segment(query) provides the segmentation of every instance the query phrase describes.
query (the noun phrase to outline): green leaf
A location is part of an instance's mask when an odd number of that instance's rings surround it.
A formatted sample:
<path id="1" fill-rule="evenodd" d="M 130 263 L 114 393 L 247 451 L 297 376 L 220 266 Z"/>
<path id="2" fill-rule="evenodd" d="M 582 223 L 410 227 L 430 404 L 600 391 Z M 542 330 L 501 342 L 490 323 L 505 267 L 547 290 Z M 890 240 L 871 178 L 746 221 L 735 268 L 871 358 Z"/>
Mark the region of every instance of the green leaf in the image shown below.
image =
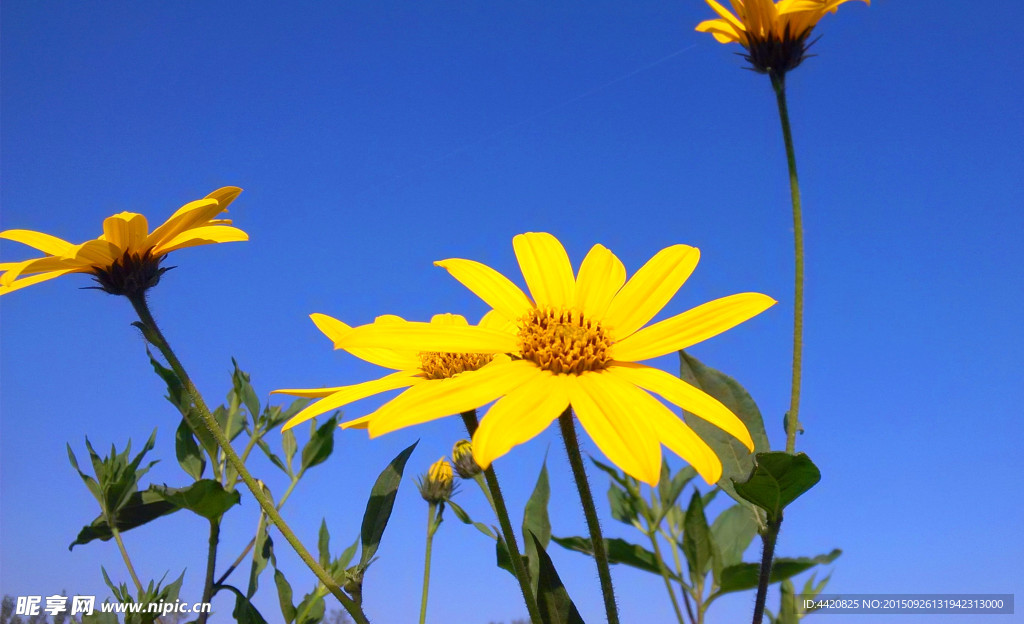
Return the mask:
<path id="1" fill-rule="evenodd" d="M 631 494 L 614 482 L 609 482 L 608 496 L 612 517 L 617 520 L 631 526 L 638 521 L 639 511 L 644 501 L 637 501 Z"/>
<path id="2" fill-rule="evenodd" d="M 275 568 L 274 579 L 277 588 L 280 607 L 286 624 L 292 624 L 296 617 L 296 610 L 293 604 L 293 592 L 290 585 L 281 571 Z"/>
<path id="3" fill-rule="evenodd" d="M 526 538 L 527 544 L 532 544 L 533 550 L 537 555 L 539 562 L 537 601 L 544 624 L 584 624 L 579 612 L 570 598 L 539 538 L 531 532 L 526 532 Z"/>
<path id="4" fill-rule="evenodd" d="M 234 593 L 236 597 L 235 606 L 232 614 L 234 621 L 240 624 L 267 624 L 265 620 L 260 613 L 245 595 L 239 590 L 231 585 L 221 584 L 216 589 L 226 589 Z"/>
<path id="5" fill-rule="evenodd" d="M 256 536 L 255 537 L 248 587 L 246 593 L 246 597 L 250 599 L 255 595 L 259 585 L 258 579 L 270 560 L 273 556 L 273 542 L 267 530 L 267 519 L 265 514 L 261 513 Z"/>
<path id="6" fill-rule="evenodd" d="M 178 511 L 179 507 L 148 491 L 143 492 L 134 492 L 120 508 L 116 517 L 116 525 L 119 532 L 124 532 L 168 514 Z M 76 545 L 85 544 L 97 539 L 107 541 L 113 536 L 108 523 L 102 514 L 89 525 L 83 527 L 77 537 L 69 546 L 69 551 Z"/>
<path id="7" fill-rule="evenodd" d="M 534 535 L 541 547 L 546 547 L 550 541 L 551 533 L 551 526 L 548 511 L 548 504 L 550 497 L 550 489 L 545 459 L 533 490 L 525 508 L 522 526 L 523 536 L 530 534 Z M 528 563 L 528 569 L 531 580 L 538 578 L 540 562 L 534 544 L 534 540 L 525 539 L 525 553 Z M 536 590 L 536 581 L 532 581 Z"/>
<path id="8" fill-rule="evenodd" d="M 304 472 L 310 468 L 323 463 L 333 451 L 334 445 L 334 433 L 337 427 L 337 416 L 332 416 L 319 427 L 311 430 L 310 439 L 302 451 L 300 472 Z"/>
<path id="9" fill-rule="evenodd" d="M 322 517 L 322 521 L 318 535 L 318 553 L 320 565 L 325 568 L 329 565 L 330 559 L 330 554 L 329 541 L 330 537 L 328 528 L 326 524 L 326 519 Z"/>
<path id="10" fill-rule="evenodd" d="M 760 411 L 748 392 L 735 380 L 722 372 L 706 366 L 685 352 L 680 350 L 680 378 L 707 393 L 721 402 L 743 421 L 751 435 L 754 445 L 754 452 L 768 451 L 770 447 Z M 731 480 L 746 477 L 753 467 L 753 454 L 738 440 L 716 426 L 688 412 L 684 412 L 684 420 L 715 452 L 722 462 L 723 472 L 718 485 L 741 504 L 749 504 L 737 495 Z"/>
<path id="11" fill-rule="evenodd" d="M 697 476 L 696 470 L 691 466 L 687 465 L 670 478 L 664 478 L 660 479 L 657 487 L 662 510 L 662 518 L 656 518 L 655 525 L 658 525 L 670 507 L 674 506 L 686 485 Z M 668 471 L 668 463 L 663 458 L 663 474 L 667 475 Z"/>
<path id="12" fill-rule="evenodd" d="M 779 624 L 798 624 L 800 619 L 797 610 L 797 602 L 795 596 L 795 589 L 791 581 L 787 579 L 783 581 L 780 586 L 780 606 L 778 616 L 778 620 Z"/>
<path id="13" fill-rule="evenodd" d="M 624 488 L 627 488 L 626 476 L 615 468 L 599 461 L 591 457 L 591 460 L 597 468 L 608 474 L 613 480 Z"/>
<path id="14" fill-rule="evenodd" d="M 219 482 L 211 479 L 202 479 L 184 488 L 173 488 L 166 486 L 151 485 L 147 491 L 152 493 L 179 508 L 187 509 L 205 518 L 212 520 L 217 520 L 231 507 L 240 503 L 240 494 L 237 490 L 229 491 L 225 490 Z"/>
<path id="15" fill-rule="evenodd" d="M 728 508 L 719 515 L 712 524 L 711 533 L 720 555 L 722 566 L 727 567 L 741 563 L 743 554 L 750 545 L 757 533 L 757 521 L 749 507 L 737 504 Z"/>
<path id="16" fill-rule="evenodd" d="M 325 612 L 325 604 L 323 595 L 315 591 L 306 595 L 303 600 L 298 606 L 296 610 L 296 624 L 318 624 L 323 620 Z"/>
<path id="17" fill-rule="evenodd" d="M 390 517 L 407 460 L 417 445 L 418 441 L 397 455 L 378 477 L 372 489 L 364 514 L 361 529 L 362 550 L 360 560 L 360 566 L 364 567 L 368 565 L 378 548 L 381 539 Z"/>
<path id="18" fill-rule="evenodd" d="M 496 534 L 487 525 L 472 520 L 466 511 L 460 506 L 449 499 L 446 503 L 460 521 L 465 524 L 474 526 L 482 533 L 486 535 L 492 539 L 496 539 Z"/>
<path id="19" fill-rule="evenodd" d="M 178 463 L 187 474 L 197 481 L 201 479 L 205 468 L 205 457 L 200 450 L 193 433 L 187 421 L 183 418 L 176 432 L 175 439 L 175 450 Z"/>
<path id="20" fill-rule="evenodd" d="M 270 448 L 264 439 L 261 437 L 256 439 L 256 444 L 264 453 L 271 462 L 290 477 L 294 477 L 293 472 L 290 466 L 286 466 L 282 461 Z M 290 429 L 289 431 L 285 433 L 291 433 Z"/>
<path id="21" fill-rule="evenodd" d="M 783 509 L 816 484 L 821 476 L 818 469 L 806 454 L 800 453 L 795 455 L 781 451 L 777 452 L 757 453 L 754 469 L 747 480 L 743 482 L 734 481 L 735 491 L 739 496 L 765 510 L 771 523 L 781 519 Z"/>
<path id="22" fill-rule="evenodd" d="M 294 429 L 289 429 L 283 433 L 281 437 L 282 441 L 282 447 L 287 465 L 289 469 L 285 470 L 284 465 L 279 465 L 286 473 L 291 474 L 290 468 L 293 466 L 293 460 L 298 448 L 294 432 Z"/>
<path id="23" fill-rule="evenodd" d="M 237 363 L 232 357 L 232 362 L 234 369 L 232 374 L 233 388 L 234 391 L 246 408 L 255 425 L 257 419 L 260 414 L 260 403 L 256 394 L 251 385 L 250 376 L 239 368 Z"/>
<path id="24" fill-rule="evenodd" d="M 360 539 L 358 537 L 350 546 L 346 548 L 334 563 L 338 565 L 343 570 L 348 567 L 359 545 Z"/>
<path id="25" fill-rule="evenodd" d="M 776 583 L 801 573 L 817 565 L 830 563 L 843 553 L 840 549 L 835 549 L 829 553 L 812 558 L 776 558 L 773 563 L 770 578 L 770 583 Z M 721 594 L 752 589 L 757 587 L 760 570 L 760 563 L 743 563 L 723 568 L 721 586 L 717 593 Z"/>
<path id="26" fill-rule="evenodd" d="M 626 565 L 661 576 L 656 555 L 652 552 L 639 545 L 631 543 L 619 538 L 613 538 L 604 540 L 610 563 Z M 552 536 L 552 541 L 567 549 L 593 556 L 592 542 L 590 538 L 577 536 L 565 538 Z M 669 575 L 671 579 L 679 580 L 678 576 L 669 570 Z"/>
<path id="27" fill-rule="evenodd" d="M 709 529 L 704 511 L 703 502 L 700 492 L 695 489 L 686 513 L 684 521 L 684 530 L 682 542 L 682 549 L 687 560 L 691 583 L 699 585 L 698 579 L 702 579 L 710 569 L 714 555 L 714 543 Z"/>

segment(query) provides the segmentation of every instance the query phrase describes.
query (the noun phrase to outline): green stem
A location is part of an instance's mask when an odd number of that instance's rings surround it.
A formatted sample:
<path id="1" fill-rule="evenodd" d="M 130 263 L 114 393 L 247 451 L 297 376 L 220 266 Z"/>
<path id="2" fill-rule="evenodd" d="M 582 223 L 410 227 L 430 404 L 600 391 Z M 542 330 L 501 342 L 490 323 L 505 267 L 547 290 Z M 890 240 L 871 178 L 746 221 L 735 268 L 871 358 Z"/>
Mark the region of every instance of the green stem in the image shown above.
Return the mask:
<path id="1" fill-rule="evenodd" d="M 208 543 L 208 553 L 206 574 L 201 602 L 208 603 L 212 602 L 217 549 L 219 541 L 219 536 L 220 528 L 218 519 L 210 519 L 210 531 Z M 206 624 L 210 613 L 203 611 L 197 620 L 197 624 Z"/>
<path id="2" fill-rule="evenodd" d="M 787 437 L 786 452 L 794 453 L 797 430 L 800 426 L 798 417 L 801 387 L 803 339 L 804 277 L 804 246 L 801 201 L 796 161 L 786 99 L 784 75 L 770 73 L 772 85 L 776 95 L 780 119 L 786 151 L 789 175 L 794 226 L 795 271 L 793 350 L 790 406 L 786 420 L 786 429 Z"/>
<path id="3" fill-rule="evenodd" d="M 610 571 L 609 562 L 596 509 L 588 481 L 575 429 L 575 425 L 570 405 L 559 417 L 559 424 L 580 497 L 590 536 L 604 601 L 608 624 L 618 624 L 619 620 Z"/>
<path id="4" fill-rule="evenodd" d="M 138 592 L 139 599 L 141 600 L 143 591 L 143 587 L 135 571 L 123 542 L 120 532 L 116 527 L 116 523 L 108 521 L 108 525 L 115 540 L 134 584 Z"/>
<path id="5" fill-rule="evenodd" d="M 531 622 L 535 624 L 542 624 L 543 621 L 530 578 L 529 572 L 523 562 L 515 533 L 510 521 L 508 512 L 493 465 L 482 471 L 491 495 L 490 498 L 501 528 L 505 543 L 510 556 L 512 567 L 521 589 Z M 461 414 L 464 424 L 471 439 L 475 434 L 479 423 L 474 409 Z"/>
<path id="6" fill-rule="evenodd" d="M 419 624 L 425 624 L 428 598 L 433 536 L 436 530 L 435 518 L 435 514 L 437 507 L 437 503 L 431 502 L 429 504 L 426 538 L 424 571 Z"/>
<path id="7" fill-rule="evenodd" d="M 673 608 L 679 624 L 685 624 L 684 618 L 677 600 L 674 593 L 667 567 L 663 559 L 656 532 L 652 530 L 647 534 L 651 541 L 658 567 L 670 597 Z"/>
<path id="8" fill-rule="evenodd" d="M 782 520 L 781 514 L 777 521 L 769 520 L 766 531 L 761 535 L 763 544 L 762 557 L 754 609 L 753 624 L 762 624 L 768 585 L 769 585 L 775 547 Z"/>
<path id="9" fill-rule="evenodd" d="M 229 461 L 270 519 L 307 566 L 343 606 L 357 624 L 368 624 L 368 620 L 358 605 L 349 597 L 343 593 L 338 585 L 310 554 L 298 539 L 234 450 L 230 442 L 215 420 L 205 402 L 158 327 L 149 309 L 144 293 L 128 297 L 141 321 L 141 328 L 147 340 L 159 350 L 180 380 L 207 428 Z"/>

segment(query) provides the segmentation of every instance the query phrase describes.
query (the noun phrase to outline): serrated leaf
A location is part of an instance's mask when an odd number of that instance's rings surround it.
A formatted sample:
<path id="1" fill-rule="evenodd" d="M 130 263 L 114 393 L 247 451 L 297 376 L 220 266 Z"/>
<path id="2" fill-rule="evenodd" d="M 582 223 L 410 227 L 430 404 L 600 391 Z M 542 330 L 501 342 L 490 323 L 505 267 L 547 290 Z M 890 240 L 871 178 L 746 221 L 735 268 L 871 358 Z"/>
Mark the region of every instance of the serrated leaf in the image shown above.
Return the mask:
<path id="1" fill-rule="evenodd" d="M 319 427 L 312 429 L 310 439 L 303 449 L 301 455 L 301 465 L 300 472 L 304 472 L 310 468 L 323 463 L 333 451 L 334 445 L 334 433 L 337 427 L 337 416 L 332 416 Z"/>
<path id="2" fill-rule="evenodd" d="M 612 538 L 604 540 L 610 563 L 628 565 L 635 568 L 661 576 L 656 555 L 652 552 L 639 545 L 631 543 L 619 538 Z M 592 541 L 588 538 L 578 536 L 563 538 L 552 536 L 552 541 L 567 549 L 593 556 Z M 679 576 L 668 569 L 669 577 L 679 581 Z"/>
<path id="3" fill-rule="evenodd" d="M 757 453 L 754 469 L 744 482 L 734 482 L 735 491 L 739 496 L 765 510 L 770 522 L 781 520 L 783 509 L 816 484 L 821 476 L 818 469 L 806 454 L 800 453 L 795 455 L 784 452 Z"/>
<path id="4" fill-rule="evenodd" d="M 205 458 L 198 445 L 195 437 L 187 421 L 183 418 L 175 434 L 175 450 L 177 461 L 184 471 L 196 481 L 201 480 L 205 467 Z"/>
<path id="5" fill-rule="evenodd" d="M 776 583 L 801 573 L 817 565 L 830 563 L 843 553 L 840 549 L 835 549 L 829 553 L 812 558 L 776 558 L 773 563 L 770 578 L 770 583 Z M 742 563 L 723 568 L 721 587 L 717 593 L 721 594 L 752 589 L 757 587 L 760 570 L 760 563 Z"/>
<path id="6" fill-rule="evenodd" d="M 205 518 L 212 520 L 219 519 L 230 507 L 240 503 L 240 494 L 237 490 L 228 491 L 217 481 L 210 479 L 203 479 L 183 488 L 171 488 L 167 486 L 151 485 L 147 492 L 152 493 L 182 509 L 187 509 Z"/>
<path id="7" fill-rule="evenodd" d="M 538 569 L 537 596 L 538 607 L 545 624 L 585 624 L 568 594 L 539 538 L 531 532 L 527 532 L 525 538 L 529 544 L 533 544 L 533 549 L 539 561 Z"/>
<path id="8" fill-rule="evenodd" d="M 684 351 L 680 351 L 680 378 L 717 399 L 743 421 L 751 435 L 754 445 L 754 453 L 768 451 L 770 447 L 760 411 L 750 395 L 735 379 L 715 369 L 706 366 Z M 749 504 L 737 495 L 731 480 L 744 478 L 750 473 L 753 466 L 753 455 L 740 441 L 716 426 L 684 410 L 683 416 L 685 421 L 715 452 L 722 462 L 723 472 L 718 484 L 728 494 L 742 504 Z"/>
<path id="9" fill-rule="evenodd" d="M 365 510 L 361 528 L 362 549 L 359 566 L 366 567 L 377 550 L 381 539 L 390 517 L 405 468 L 406 462 L 418 443 L 418 441 L 398 454 L 379 476 L 373 487 Z"/>
<path id="10" fill-rule="evenodd" d="M 548 504 L 550 497 L 550 489 L 545 459 L 536 482 L 535 487 L 529 498 L 525 508 L 522 526 L 523 535 L 533 534 L 541 547 L 546 547 L 550 540 L 551 534 L 551 526 L 548 511 Z M 525 545 L 525 555 L 528 561 L 528 570 L 531 581 L 535 589 L 539 571 L 540 560 L 534 547 L 534 541 L 527 539 Z"/>

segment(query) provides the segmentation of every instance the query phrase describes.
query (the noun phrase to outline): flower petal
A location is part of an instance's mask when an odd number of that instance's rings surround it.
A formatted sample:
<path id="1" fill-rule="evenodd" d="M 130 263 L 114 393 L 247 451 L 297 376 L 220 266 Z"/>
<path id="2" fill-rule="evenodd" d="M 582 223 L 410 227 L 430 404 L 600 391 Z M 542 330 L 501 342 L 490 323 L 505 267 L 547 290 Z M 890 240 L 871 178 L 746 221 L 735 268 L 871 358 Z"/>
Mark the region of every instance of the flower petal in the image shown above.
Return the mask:
<path id="1" fill-rule="evenodd" d="M 698 249 L 685 245 L 674 245 L 660 251 L 633 275 L 614 298 L 603 321 L 606 328 L 618 340 L 625 339 L 649 322 L 672 298 L 690 275 L 699 261 L 700 253 Z"/>
<path id="2" fill-rule="evenodd" d="M 472 443 L 473 454 L 477 464 L 486 469 L 495 460 L 506 454 L 510 449 L 535 437 L 545 430 L 569 405 L 569 399 L 566 376 L 546 373 L 534 377 L 497 401 L 487 412 L 473 438 Z"/>
<path id="3" fill-rule="evenodd" d="M 25 230 L 13 229 L 0 232 L 0 238 L 9 240 L 27 245 L 47 254 L 59 256 L 65 254 L 73 245 L 69 242 L 59 238 L 40 232 Z"/>
<path id="4" fill-rule="evenodd" d="M 306 407 L 284 424 L 282 431 L 287 430 L 299 424 L 324 413 L 338 408 L 355 401 L 383 392 L 416 384 L 420 382 L 419 378 L 414 377 L 406 372 L 397 372 L 375 380 L 332 389 L 334 393 Z M 317 390 L 295 390 L 283 389 L 273 391 L 273 393 L 292 394 L 305 397 L 314 396 Z"/>
<path id="5" fill-rule="evenodd" d="M 418 373 L 421 362 L 415 351 L 372 348 L 351 348 L 346 350 L 353 355 L 365 361 L 387 368 Z M 353 329 L 343 322 L 326 314 L 314 313 L 309 316 L 321 332 L 334 342 L 334 349 L 340 349 L 339 341 Z"/>
<path id="6" fill-rule="evenodd" d="M 59 271 L 52 271 L 29 276 L 21 279 L 15 280 L 8 284 L 4 284 L 0 285 L 0 296 L 22 288 L 53 279 L 70 272 L 77 272 L 73 270 L 61 270 Z"/>
<path id="7" fill-rule="evenodd" d="M 529 232 L 515 236 L 513 240 L 514 250 L 527 285 L 538 307 L 567 308 L 572 306 L 575 293 L 575 280 L 571 264 L 563 246 L 553 235 L 546 233 Z"/>
<path id="8" fill-rule="evenodd" d="M 741 419 L 715 398 L 679 378 L 664 371 L 641 364 L 629 363 L 615 363 L 608 367 L 608 372 L 655 394 L 727 432 L 745 445 L 750 451 L 754 451 L 754 444 L 748 429 Z"/>
<path id="9" fill-rule="evenodd" d="M 758 293 L 740 293 L 712 301 L 649 326 L 612 346 L 612 358 L 621 361 L 640 361 L 683 349 L 719 334 L 757 315 L 777 303 L 772 297 Z"/>
<path id="10" fill-rule="evenodd" d="M 574 382 L 569 385 L 571 403 L 581 424 L 591 438 L 611 462 L 632 476 L 651 485 L 656 485 L 660 477 L 661 459 L 660 444 L 643 411 L 637 407 L 642 401 L 642 390 L 606 372 L 584 374 L 569 378 Z"/>
<path id="11" fill-rule="evenodd" d="M 142 252 L 146 247 L 146 242 L 148 234 L 148 222 L 145 216 L 137 213 L 122 212 L 106 218 L 103 223 L 103 239 L 125 252 Z"/>
<path id="12" fill-rule="evenodd" d="M 722 465 L 720 459 L 703 439 L 702 439 L 682 420 L 659 401 L 647 395 L 651 402 L 642 401 L 640 405 L 662 444 L 687 461 L 701 476 L 710 485 L 717 483 L 722 473 Z"/>
<path id="13" fill-rule="evenodd" d="M 511 321 L 516 321 L 534 307 L 532 303 L 520 288 L 499 272 L 481 263 L 470 260 L 454 258 L 435 262 L 434 264 L 447 270 L 451 275 L 484 301 Z"/>
<path id="14" fill-rule="evenodd" d="M 528 361 L 493 362 L 475 371 L 462 373 L 447 379 L 430 380 L 412 388 L 381 407 L 370 417 L 369 430 L 370 437 L 376 437 L 406 427 L 478 408 L 511 391 L 532 378 L 545 373 Z"/>
<path id="15" fill-rule="evenodd" d="M 73 260 L 91 267 L 106 268 L 110 266 L 123 255 L 123 250 L 105 240 L 94 239 L 71 247 L 61 258 L 68 260 Z"/>
<path id="16" fill-rule="evenodd" d="M 377 323 L 356 327 L 337 342 L 338 346 L 347 350 L 366 347 L 385 348 L 408 351 L 432 351 L 456 353 L 507 353 L 516 351 L 516 335 L 483 327 L 443 325 L 419 322 L 406 322 L 404 323 Z"/>
<path id="17" fill-rule="evenodd" d="M 210 197 L 190 202 L 181 207 L 165 222 L 154 229 L 147 239 L 147 245 L 153 247 L 165 246 L 167 242 L 189 229 L 206 224 L 224 210 L 216 199 Z"/>
<path id="18" fill-rule="evenodd" d="M 622 262 L 608 249 L 601 245 L 594 245 L 581 264 L 576 282 L 575 303 L 588 319 L 599 319 L 603 317 L 612 301 L 625 282 L 626 272 Z"/>
<path id="19" fill-rule="evenodd" d="M 231 226 L 215 225 L 195 227 L 182 232 L 173 238 L 155 247 L 153 252 L 158 255 L 165 254 L 183 248 L 215 243 L 248 241 L 249 237 L 247 233 L 240 229 Z"/>

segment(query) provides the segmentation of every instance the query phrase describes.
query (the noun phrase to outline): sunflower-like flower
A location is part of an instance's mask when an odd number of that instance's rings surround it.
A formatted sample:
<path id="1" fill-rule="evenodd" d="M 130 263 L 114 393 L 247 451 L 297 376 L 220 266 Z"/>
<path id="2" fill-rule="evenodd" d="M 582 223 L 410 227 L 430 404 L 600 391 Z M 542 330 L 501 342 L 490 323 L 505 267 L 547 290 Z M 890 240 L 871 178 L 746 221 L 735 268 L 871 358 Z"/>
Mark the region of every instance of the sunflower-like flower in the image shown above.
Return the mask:
<path id="1" fill-rule="evenodd" d="M 430 384 L 487 366 L 495 359 L 495 355 L 488 354 L 423 351 L 398 347 L 394 348 L 346 348 L 350 353 L 368 362 L 398 371 L 379 379 L 347 386 L 312 389 L 282 389 L 271 392 L 321 400 L 306 407 L 283 425 L 282 432 L 314 417 L 356 401 L 382 392 L 424 384 Z M 353 328 L 337 319 L 324 314 L 315 313 L 309 316 L 321 332 L 333 341 L 337 350 Z M 429 324 L 443 333 L 447 329 L 454 330 L 456 336 L 460 328 L 469 327 L 467 320 L 459 314 L 439 314 L 433 316 Z M 383 327 L 400 327 L 410 323 L 396 315 L 384 315 L 376 318 L 373 325 Z M 343 428 L 366 428 L 369 415 L 342 424 Z M 481 320 L 480 327 L 488 327 L 501 322 L 497 314 L 488 314 Z"/>
<path id="2" fill-rule="evenodd" d="M 135 296 L 154 286 L 167 269 L 159 266 L 168 253 L 183 248 L 214 243 L 244 241 L 249 239 L 245 232 L 230 225 L 230 220 L 217 218 L 241 192 L 240 188 L 228 186 L 218 189 L 202 199 L 188 203 L 179 209 L 164 223 L 150 233 L 146 217 L 138 213 L 122 212 L 104 219 L 103 234 L 96 238 L 77 245 L 45 233 L 16 229 L 0 232 L 0 238 L 22 243 L 46 254 L 42 257 L 18 262 L 0 263 L 0 295 L 55 278 L 68 273 L 91 273 L 102 289 L 112 294 Z"/>
<path id="3" fill-rule="evenodd" d="M 702 22 L 696 27 L 696 31 L 711 33 L 719 43 L 740 43 L 748 51 L 744 57 L 756 71 L 781 76 L 798 66 L 804 58 L 808 46 L 807 40 L 812 30 L 825 13 L 836 12 L 839 5 L 849 0 L 749 0 L 731 0 L 733 13 L 714 0 L 705 0 L 720 17 Z M 862 0 L 869 5 L 871 0 Z"/>
<path id="4" fill-rule="evenodd" d="M 721 298 L 644 327 L 670 300 L 696 267 L 700 251 L 682 244 L 661 250 L 627 281 L 623 263 L 607 248 L 596 244 L 585 257 L 575 278 L 566 250 L 554 236 L 544 233 L 527 233 L 514 237 L 513 246 L 532 298 L 500 273 L 473 260 L 451 259 L 436 262 L 493 308 L 498 318 L 488 326 L 443 326 L 425 323 L 375 324 L 352 328 L 335 344 L 347 350 L 372 348 L 511 355 L 474 371 L 413 387 L 361 420 L 371 437 L 476 408 L 496 400 L 483 419 L 471 442 L 476 463 L 485 468 L 515 446 L 535 437 L 571 405 L 582 426 L 605 455 L 628 474 L 653 485 L 660 477 L 662 444 L 691 463 L 710 484 L 719 480 L 722 465 L 712 449 L 652 393 L 718 426 L 753 449 L 752 437 L 740 419 L 716 399 L 667 372 L 637 362 L 693 346 L 758 314 L 777 302 L 764 294 L 744 293 Z"/>

